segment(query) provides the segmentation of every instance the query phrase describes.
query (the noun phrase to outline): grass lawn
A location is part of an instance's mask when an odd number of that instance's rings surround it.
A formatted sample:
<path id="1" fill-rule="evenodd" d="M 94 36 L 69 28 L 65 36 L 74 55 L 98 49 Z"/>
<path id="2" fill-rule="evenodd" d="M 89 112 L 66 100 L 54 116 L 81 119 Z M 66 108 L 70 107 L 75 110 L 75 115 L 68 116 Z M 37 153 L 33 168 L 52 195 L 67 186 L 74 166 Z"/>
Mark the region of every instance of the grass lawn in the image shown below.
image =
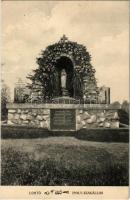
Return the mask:
<path id="1" fill-rule="evenodd" d="M 53 137 L 28 139 L 2 139 L 2 185 L 84 185 L 88 186 L 121 185 L 128 185 L 128 143 L 114 142 L 99 142 L 82 140 L 72 137 L 66 136 L 58 136 Z"/>

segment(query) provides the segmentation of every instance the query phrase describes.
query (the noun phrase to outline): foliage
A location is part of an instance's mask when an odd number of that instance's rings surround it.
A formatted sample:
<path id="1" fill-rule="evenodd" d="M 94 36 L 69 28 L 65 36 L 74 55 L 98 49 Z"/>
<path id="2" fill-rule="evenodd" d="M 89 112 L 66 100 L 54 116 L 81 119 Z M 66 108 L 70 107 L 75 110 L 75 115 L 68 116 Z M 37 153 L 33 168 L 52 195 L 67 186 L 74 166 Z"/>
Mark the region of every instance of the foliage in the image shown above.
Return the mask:
<path id="1" fill-rule="evenodd" d="M 38 82 L 40 82 L 43 88 L 44 97 L 52 98 L 55 94 L 56 93 L 55 89 L 56 89 L 55 85 L 56 81 L 56 67 L 57 62 L 62 56 L 66 56 L 72 60 L 73 60 L 75 66 L 74 71 L 74 77 L 73 83 L 83 83 L 84 78 L 87 78 L 89 82 L 90 83 L 95 86 L 96 84 L 95 74 L 95 70 L 91 64 L 90 62 L 91 58 L 91 57 L 84 46 L 79 44 L 75 42 L 68 41 L 66 37 L 64 35 L 59 42 L 49 46 L 44 50 L 46 51 L 42 51 L 41 55 L 37 60 L 38 68 L 35 70 L 33 70 L 33 75 L 29 75 L 28 78 L 31 79 L 32 83 L 29 88 L 33 88 L 37 83 Z M 73 84 L 75 88 L 76 87 L 80 87 L 75 84 Z"/>
<path id="2" fill-rule="evenodd" d="M 121 107 L 123 111 L 124 110 L 129 116 L 129 102 L 125 100 L 124 100 Z"/>
<path id="3" fill-rule="evenodd" d="M 127 142 L 128 144 L 129 138 L 129 130 L 127 129 L 122 128 L 118 129 L 107 129 L 109 128 L 103 129 L 88 129 L 86 132 L 86 129 L 82 129 L 78 131 L 73 132 L 71 131 L 63 131 L 59 133 L 58 131 L 53 131 L 53 132 L 46 129 L 40 128 L 35 128 L 24 126 L 7 126 L 7 125 L 1 127 L 1 137 L 4 139 L 19 139 L 40 138 L 45 138 L 55 136 L 72 136 L 79 139 L 84 140 L 92 141 L 107 142 Z"/>
<path id="4" fill-rule="evenodd" d="M 3 120 L 7 119 L 7 113 L 8 111 L 6 105 L 7 107 L 7 104 L 10 100 L 10 90 L 8 86 L 3 82 L 5 81 L 2 81 L 1 90 L 1 119 Z"/>
<path id="5" fill-rule="evenodd" d="M 119 119 L 120 123 L 124 124 L 129 125 L 129 113 L 124 110 L 125 109 L 121 109 L 118 111 Z"/>
<path id="6" fill-rule="evenodd" d="M 122 104 L 119 103 L 119 101 L 116 101 L 111 104 L 112 107 L 115 108 L 117 107 L 121 109 L 118 110 L 119 119 L 120 123 L 124 124 L 129 125 L 129 105 L 128 101 L 124 100 Z"/>
<path id="7" fill-rule="evenodd" d="M 118 107 L 119 109 L 121 105 L 119 101 L 114 101 L 116 102 L 112 102 L 111 105 L 114 109 L 114 107 L 117 108 Z"/>
<path id="8" fill-rule="evenodd" d="M 126 101 L 123 101 L 121 108 L 121 116 L 120 121 L 125 124 L 129 125 L 129 102 L 125 100 Z"/>

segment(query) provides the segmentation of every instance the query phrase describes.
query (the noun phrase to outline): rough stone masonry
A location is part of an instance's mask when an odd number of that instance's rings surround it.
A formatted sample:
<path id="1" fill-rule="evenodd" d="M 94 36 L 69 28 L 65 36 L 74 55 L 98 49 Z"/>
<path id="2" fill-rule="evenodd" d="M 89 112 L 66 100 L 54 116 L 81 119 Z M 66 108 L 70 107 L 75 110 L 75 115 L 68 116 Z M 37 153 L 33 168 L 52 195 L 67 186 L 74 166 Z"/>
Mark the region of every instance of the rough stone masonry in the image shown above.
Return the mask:
<path id="1" fill-rule="evenodd" d="M 85 105 L 63 104 L 8 104 L 8 125 L 15 125 L 26 126 L 37 127 L 46 128 L 50 130 L 50 113 L 52 109 L 75 109 L 76 111 L 76 130 L 78 130 L 84 128 L 119 128 L 119 124 L 118 109 L 115 109 L 103 106 L 103 105 L 99 107 L 99 105 L 92 107 L 89 106 L 91 105 Z"/>

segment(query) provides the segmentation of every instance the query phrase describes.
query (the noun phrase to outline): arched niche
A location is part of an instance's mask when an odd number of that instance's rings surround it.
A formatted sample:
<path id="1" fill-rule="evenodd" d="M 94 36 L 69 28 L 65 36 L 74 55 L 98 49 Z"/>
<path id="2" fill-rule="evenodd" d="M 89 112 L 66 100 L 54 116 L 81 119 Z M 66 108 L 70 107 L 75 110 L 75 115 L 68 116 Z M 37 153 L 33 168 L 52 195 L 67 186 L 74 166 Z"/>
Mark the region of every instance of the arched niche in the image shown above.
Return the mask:
<path id="1" fill-rule="evenodd" d="M 67 74 L 67 87 L 69 94 L 70 97 L 73 97 L 77 99 L 82 99 L 84 95 L 84 93 L 87 97 L 91 91 L 89 90 L 95 90 L 96 86 L 95 71 L 92 66 L 90 60 L 91 62 L 91 57 L 85 46 L 81 45 L 76 42 L 69 41 L 64 35 L 60 40 L 60 41 L 54 44 L 50 45 L 44 50 L 41 53 L 40 57 L 37 58 L 38 69 L 34 70 L 34 74 L 29 76 L 29 79 L 33 80 L 32 81 L 32 85 L 29 87 L 33 87 L 33 86 L 37 81 L 41 83 L 43 89 L 42 90 L 43 98 L 51 99 L 55 97 L 61 96 L 61 82 L 60 77 L 62 68 L 63 70 L 64 68 Z M 87 88 L 84 87 L 84 82 L 87 81 Z M 94 89 L 90 86 L 93 85 Z"/>
<path id="2" fill-rule="evenodd" d="M 57 80 L 58 78 L 57 82 L 58 86 L 56 86 L 59 91 L 59 95 L 61 96 L 62 95 L 61 90 L 61 71 L 64 69 L 66 72 L 67 77 L 66 78 L 66 88 L 68 92 L 68 95 L 71 97 L 73 97 L 74 91 L 73 86 L 73 82 L 74 66 L 72 60 L 66 56 L 62 56 L 58 59 L 57 60 L 55 66 L 55 67 L 57 74 Z"/>

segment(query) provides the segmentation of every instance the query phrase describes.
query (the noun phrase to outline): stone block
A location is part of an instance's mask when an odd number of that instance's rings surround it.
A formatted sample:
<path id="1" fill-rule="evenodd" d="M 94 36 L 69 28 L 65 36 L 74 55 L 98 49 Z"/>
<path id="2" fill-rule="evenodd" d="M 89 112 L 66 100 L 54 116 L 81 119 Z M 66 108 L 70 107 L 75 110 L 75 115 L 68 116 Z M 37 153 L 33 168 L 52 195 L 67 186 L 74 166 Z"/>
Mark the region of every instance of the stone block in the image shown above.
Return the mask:
<path id="1" fill-rule="evenodd" d="M 110 122 L 105 122 L 104 125 L 105 128 L 110 128 L 111 126 Z"/>
<path id="2" fill-rule="evenodd" d="M 114 120 L 118 120 L 119 118 L 118 114 L 119 113 L 115 112 L 113 118 Z"/>
<path id="3" fill-rule="evenodd" d="M 26 120 L 26 116 L 27 117 L 25 114 L 21 114 L 20 119 L 25 120 Z"/>
<path id="4" fill-rule="evenodd" d="M 85 126 L 86 124 L 86 123 L 83 119 L 81 122 L 82 126 Z"/>
<path id="5" fill-rule="evenodd" d="M 89 119 L 88 119 L 85 121 L 89 124 L 93 123 L 91 118 Z"/>
<path id="6" fill-rule="evenodd" d="M 49 128 L 49 121 L 46 121 L 45 123 L 46 127 L 44 128 Z"/>
<path id="7" fill-rule="evenodd" d="M 91 117 L 89 113 L 86 111 L 83 113 L 83 119 L 89 119 Z"/>
<path id="8" fill-rule="evenodd" d="M 29 110 L 25 110 L 27 109 L 23 110 L 24 115 L 25 114 L 29 113 Z"/>
<path id="9" fill-rule="evenodd" d="M 36 126 L 34 121 L 31 121 L 30 124 L 32 126 Z"/>
<path id="10" fill-rule="evenodd" d="M 104 118 L 105 116 L 104 112 L 102 112 L 97 115 L 101 118 Z"/>
<path id="11" fill-rule="evenodd" d="M 37 115 L 37 113 L 36 112 L 32 112 L 32 114 L 35 118 Z"/>
<path id="12" fill-rule="evenodd" d="M 81 118 L 79 114 L 77 117 L 77 122 L 78 124 L 81 123 Z"/>
<path id="13" fill-rule="evenodd" d="M 43 117 L 42 115 L 42 119 L 45 121 L 47 121 L 49 117 L 48 115 L 44 115 Z"/>
<path id="14" fill-rule="evenodd" d="M 119 128 L 119 121 L 114 121 L 116 122 L 111 122 L 111 127 L 114 128 Z"/>
<path id="15" fill-rule="evenodd" d="M 10 120 L 8 120 L 7 124 L 10 125 L 14 125 L 14 123 Z"/>
<path id="16" fill-rule="evenodd" d="M 32 116 L 28 114 L 26 117 L 27 120 L 32 120 Z"/>
<path id="17" fill-rule="evenodd" d="M 23 124 L 28 124 L 29 122 L 30 121 L 27 120 L 23 121 Z"/>
<path id="18" fill-rule="evenodd" d="M 21 125 L 22 124 L 22 120 L 18 119 L 20 120 L 16 120 L 17 122 L 17 124 Z"/>
<path id="19" fill-rule="evenodd" d="M 8 120 L 12 120 L 14 118 L 14 114 L 12 113 L 8 113 Z"/>
<path id="20" fill-rule="evenodd" d="M 45 121 L 41 121 L 40 123 L 40 127 L 45 128 L 47 128 L 47 123 Z"/>
<path id="21" fill-rule="evenodd" d="M 99 120 L 99 122 L 104 122 L 106 118 L 105 117 L 101 117 L 97 120 Z"/>
<path id="22" fill-rule="evenodd" d="M 81 124 L 77 124 L 76 127 L 77 130 L 79 130 L 83 128 L 83 125 Z"/>
<path id="23" fill-rule="evenodd" d="M 41 121 L 42 119 L 43 121 L 43 117 L 41 115 L 37 115 L 36 119 Z"/>
<path id="24" fill-rule="evenodd" d="M 38 109 L 37 111 L 38 115 L 43 115 L 44 113 L 44 109 Z"/>
<path id="25" fill-rule="evenodd" d="M 20 116 L 20 115 L 16 113 L 14 116 L 15 121 L 16 120 L 19 120 Z"/>
<path id="26" fill-rule="evenodd" d="M 103 127 L 103 123 L 99 123 L 98 125 L 99 127 Z"/>
<path id="27" fill-rule="evenodd" d="M 92 122 L 96 122 L 97 118 L 96 115 L 92 115 L 91 118 Z"/>
<path id="28" fill-rule="evenodd" d="M 114 114 L 113 111 L 108 111 L 106 114 L 106 118 L 111 120 L 112 119 Z"/>
<path id="29" fill-rule="evenodd" d="M 40 126 L 40 121 L 39 120 L 35 120 L 35 124 L 36 126 Z"/>
<path id="30" fill-rule="evenodd" d="M 97 119 L 96 115 L 92 115 L 91 118 L 86 120 L 86 121 L 88 124 L 95 123 Z"/>
<path id="31" fill-rule="evenodd" d="M 18 109 L 17 112 L 19 114 L 22 112 L 21 109 Z"/>
<path id="32" fill-rule="evenodd" d="M 19 120 L 14 119 L 11 121 L 15 124 L 19 124 Z"/>
<path id="33" fill-rule="evenodd" d="M 10 113 L 16 113 L 16 110 L 11 109 L 7 111 Z"/>
<path id="34" fill-rule="evenodd" d="M 83 110 L 79 110 L 79 114 L 82 114 L 83 112 Z"/>
<path id="35" fill-rule="evenodd" d="M 48 109 L 44 109 L 43 112 L 44 115 L 49 115 L 50 114 L 50 110 Z"/>

